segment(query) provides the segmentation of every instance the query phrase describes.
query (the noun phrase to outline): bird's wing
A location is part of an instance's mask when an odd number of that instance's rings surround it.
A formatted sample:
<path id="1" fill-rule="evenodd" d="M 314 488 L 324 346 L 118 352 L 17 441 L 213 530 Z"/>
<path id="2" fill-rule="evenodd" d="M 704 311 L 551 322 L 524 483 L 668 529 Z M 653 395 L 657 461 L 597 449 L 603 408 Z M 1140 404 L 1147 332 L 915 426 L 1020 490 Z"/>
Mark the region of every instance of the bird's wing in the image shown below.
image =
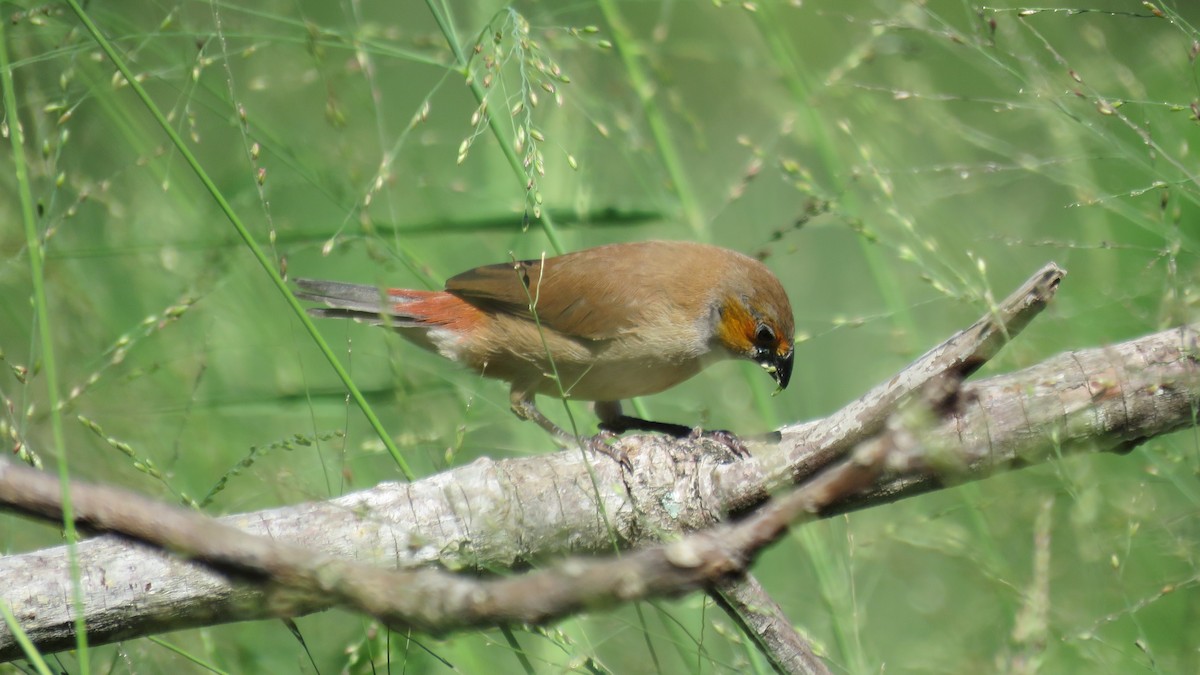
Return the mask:
<path id="1" fill-rule="evenodd" d="M 531 303 L 541 324 L 564 334 L 592 340 L 610 339 L 641 324 L 648 304 L 638 300 L 638 293 L 645 293 L 638 282 L 640 266 L 629 258 L 585 256 L 570 254 L 544 260 L 529 260 L 478 267 L 455 276 L 447 281 L 446 290 L 475 305 L 532 320 Z"/>

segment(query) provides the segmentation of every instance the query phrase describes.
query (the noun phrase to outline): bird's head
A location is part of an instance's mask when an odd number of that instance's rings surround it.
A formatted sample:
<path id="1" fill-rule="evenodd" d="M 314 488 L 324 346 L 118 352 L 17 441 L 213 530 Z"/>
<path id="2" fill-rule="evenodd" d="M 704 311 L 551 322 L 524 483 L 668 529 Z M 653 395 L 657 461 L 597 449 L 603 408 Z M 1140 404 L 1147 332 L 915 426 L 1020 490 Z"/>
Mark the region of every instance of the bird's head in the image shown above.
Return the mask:
<path id="1" fill-rule="evenodd" d="M 764 267 L 742 280 L 750 282 L 720 297 L 716 310 L 715 338 L 718 343 L 736 357 L 749 359 L 758 364 L 774 378 L 781 389 L 787 387 L 792 373 L 794 355 L 793 350 L 794 320 L 789 300 L 779 281 Z"/>

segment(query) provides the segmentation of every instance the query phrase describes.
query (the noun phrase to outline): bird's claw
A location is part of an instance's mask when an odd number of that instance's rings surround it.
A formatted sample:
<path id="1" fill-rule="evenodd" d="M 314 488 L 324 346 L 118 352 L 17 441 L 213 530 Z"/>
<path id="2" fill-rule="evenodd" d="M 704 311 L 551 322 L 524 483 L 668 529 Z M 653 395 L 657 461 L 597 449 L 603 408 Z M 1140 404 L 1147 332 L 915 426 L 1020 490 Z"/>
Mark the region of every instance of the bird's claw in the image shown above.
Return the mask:
<path id="1" fill-rule="evenodd" d="M 608 429 L 601 429 L 600 432 L 588 439 L 586 443 L 587 447 L 594 452 L 605 455 L 617 462 L 624 472 L 632 472 L 632 462 L 627 452 L 621 448 L 608 443 L 619 435 Z"/>
<path id="2" fill-rule="evenodd" d="M 729 450 L 732 454 L 741 459 L 749 458 L 751 455 L 747 447 L 736 434 L 727 430 L 705 430 L 697 426 L 691 431 L 690 438 L 694 440 L 705 439 L 712 440 Z"/>

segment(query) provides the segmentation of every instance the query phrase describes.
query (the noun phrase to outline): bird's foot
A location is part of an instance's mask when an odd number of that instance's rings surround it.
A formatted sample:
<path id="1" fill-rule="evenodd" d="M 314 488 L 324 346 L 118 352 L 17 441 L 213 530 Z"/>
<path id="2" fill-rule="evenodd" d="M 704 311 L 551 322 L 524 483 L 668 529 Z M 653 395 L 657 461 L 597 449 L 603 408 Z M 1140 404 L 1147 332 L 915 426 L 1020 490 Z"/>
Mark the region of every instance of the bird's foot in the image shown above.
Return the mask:
<path id="1" fill-rule="evenodd" d="M 608 429 L 602 429 L 596 435 L 586 439 L 586 445 L 591 451 L 608 456 L 619 464 L 623 471 L 632 471 L 632 462 L 627 452 L 623 449 L 608 443 L 620 435 Z"/>
<path id="2" fill-rule="evenodd" d="M 726 448 L 736 457 L 740 459 L 748 458 L 751 456 L 747 447 L 736 434 L 727 430 L 705 430 L 699 427 L 695 427 L 688 436 L 693 440 L 704 439 L 712 440 Z"/>

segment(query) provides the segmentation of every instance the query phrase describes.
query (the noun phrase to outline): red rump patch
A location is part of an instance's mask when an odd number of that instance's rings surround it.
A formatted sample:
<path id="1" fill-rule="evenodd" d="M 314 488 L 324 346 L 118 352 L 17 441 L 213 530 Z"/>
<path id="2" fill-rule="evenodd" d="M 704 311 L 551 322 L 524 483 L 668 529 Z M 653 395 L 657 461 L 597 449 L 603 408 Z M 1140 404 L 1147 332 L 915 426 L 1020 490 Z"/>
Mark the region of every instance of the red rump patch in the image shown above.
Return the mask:
<path id="1" fill-rule="evenodd" d="M 388 295 L 397 301 L 392 307 L 393 314 L 400 318 L 406 318 L 432 326 L 441 326 L 456 331 L 468 331 L 474 329 L 485 320 L 484 312 L 453 294 L 443 291 L 428 291 L 405 289 L 388 289 Z"/>

